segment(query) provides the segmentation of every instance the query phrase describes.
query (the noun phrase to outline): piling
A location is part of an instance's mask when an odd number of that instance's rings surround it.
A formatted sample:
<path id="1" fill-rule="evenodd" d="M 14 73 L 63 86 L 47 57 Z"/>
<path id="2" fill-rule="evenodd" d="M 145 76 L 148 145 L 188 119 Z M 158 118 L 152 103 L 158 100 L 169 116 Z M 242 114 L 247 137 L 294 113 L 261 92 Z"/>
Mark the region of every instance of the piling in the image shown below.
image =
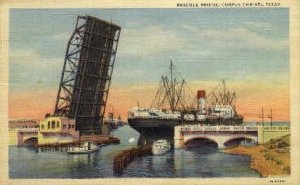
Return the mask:
<path id="1" fill-rule="evenodd" d="M 94 135 L 91 135 L 87 136 L 81 136 L 79 140 L 81 141 L 79 142 L 84 142 L 89 141 L 99 145 L 104 144 L 104 145 L 113 144 L 119 144 L 120 142 L 121 141 L 117 138 L 112 136 L 104 136 Z"/>
<path id="2" fill-rule="evenodd" d="M 114 158 L 113 167 L 114 173 L 118 174 L 122 174 L 122 173 L 124 169 L 130 162 L 134 160 L 134 158 L 150 155 L 152 155 L 152 146 L 150 145 L 144 145 L 146 146 L 124 150 L 116 156 Z"/>

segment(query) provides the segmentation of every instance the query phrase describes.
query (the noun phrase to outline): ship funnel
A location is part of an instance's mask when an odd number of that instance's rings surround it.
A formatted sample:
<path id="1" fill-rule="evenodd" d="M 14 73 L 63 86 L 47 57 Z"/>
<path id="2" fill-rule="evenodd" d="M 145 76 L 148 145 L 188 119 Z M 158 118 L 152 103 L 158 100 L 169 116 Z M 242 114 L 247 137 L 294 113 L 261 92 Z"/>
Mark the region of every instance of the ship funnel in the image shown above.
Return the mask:
<path id="1" fill-rule="evenodd" d="M 206 103 L 206 91 L 204 90 L 199 90 L 198 89 L 197 94 L 198 110 L 201 112 L 205 111 Z"/>

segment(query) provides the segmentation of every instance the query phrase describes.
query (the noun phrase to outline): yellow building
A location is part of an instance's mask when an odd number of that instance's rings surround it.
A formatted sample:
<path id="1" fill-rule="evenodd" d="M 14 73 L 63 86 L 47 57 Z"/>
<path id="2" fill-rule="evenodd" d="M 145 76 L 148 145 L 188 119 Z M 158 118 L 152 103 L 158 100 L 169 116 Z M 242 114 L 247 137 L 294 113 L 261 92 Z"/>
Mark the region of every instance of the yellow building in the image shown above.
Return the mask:
<path id="1" fill-rule="evenodd" d="M 38 144 L 40 145 L 51 144 L 55 144 L 70 143 L 75 141 L 79 141 L 79 132 L 75 130 L 75 121 L 72 119 L 67 118 L 63 117 L 48 117 L 44 120 L 40 122 L 39 126 L 38 139 Z"/>

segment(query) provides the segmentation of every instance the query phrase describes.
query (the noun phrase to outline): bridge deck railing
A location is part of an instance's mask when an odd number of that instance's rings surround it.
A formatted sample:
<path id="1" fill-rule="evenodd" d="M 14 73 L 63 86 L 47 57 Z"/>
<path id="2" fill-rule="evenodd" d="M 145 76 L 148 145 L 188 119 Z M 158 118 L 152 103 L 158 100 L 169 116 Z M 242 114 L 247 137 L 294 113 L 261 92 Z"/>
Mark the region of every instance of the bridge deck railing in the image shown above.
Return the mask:
<path id="1" fill-rule="evenodd" d="M 181 132 L 182 131 L 258 131 L 258 127 L 256 126 L 213 126 L 195 125 L 180 125 L 182 126 L 178 126 Z"/>
<path id="2" fill-rule="evenodd" d="M 23 129 L 18 129 L 18 132 L 38 132 L 39 129 L 37 128 L 21 128 Z"/>
<path id="3" fill-rule="evenodd" d="M 198 124 L 200 125 L 182 125 L 178 126 L 180 131 L 258 131 L 259 128 L 261 128 L 265 131 L 286 131 L 290 130 L 290 127 L 286 126 L 222 126 L 224 125 L 216 126 L 202 125 Z"/>

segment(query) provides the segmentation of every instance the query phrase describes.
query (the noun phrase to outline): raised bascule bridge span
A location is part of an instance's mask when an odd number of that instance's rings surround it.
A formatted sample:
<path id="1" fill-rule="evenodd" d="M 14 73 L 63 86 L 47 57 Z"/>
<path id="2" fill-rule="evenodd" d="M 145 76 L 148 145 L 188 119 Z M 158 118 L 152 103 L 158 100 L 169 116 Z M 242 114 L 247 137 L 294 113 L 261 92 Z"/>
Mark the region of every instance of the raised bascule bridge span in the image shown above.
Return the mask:
<path id="1" fill-rule="evenodd" d="M 174 132 L 174 148 L 184 148 L 187 144 L 189 142 L 196 139 L 203 139 L 208 140 L 216 144 L 220 150 L 221 149 L 226 148 L 227 144 L 235 140 L 249 140 L 256 144 L 262 144 L 271 140 L 271 139 L 275 139 L 289 134 L 291 130 L 286 126 L 220 126 L 198 125 L 180 125 L 175 127 Z"/>
<path id="2" fill-rule="evenodd" d="M 76 124 L 76 130 L 79 131 L 80 135 L 100 135 L 108 96 L 112 77 L 118 44 L 121 30 L 120 26 L 108 21 L 103 20 L 96 17 L 88 16 L 78 16 L 76 21 L 75 28 L 68 42 L 65 58 L 54 111 L 53 115 L 60 117 L 64 117 L 75 120 Z"/>

